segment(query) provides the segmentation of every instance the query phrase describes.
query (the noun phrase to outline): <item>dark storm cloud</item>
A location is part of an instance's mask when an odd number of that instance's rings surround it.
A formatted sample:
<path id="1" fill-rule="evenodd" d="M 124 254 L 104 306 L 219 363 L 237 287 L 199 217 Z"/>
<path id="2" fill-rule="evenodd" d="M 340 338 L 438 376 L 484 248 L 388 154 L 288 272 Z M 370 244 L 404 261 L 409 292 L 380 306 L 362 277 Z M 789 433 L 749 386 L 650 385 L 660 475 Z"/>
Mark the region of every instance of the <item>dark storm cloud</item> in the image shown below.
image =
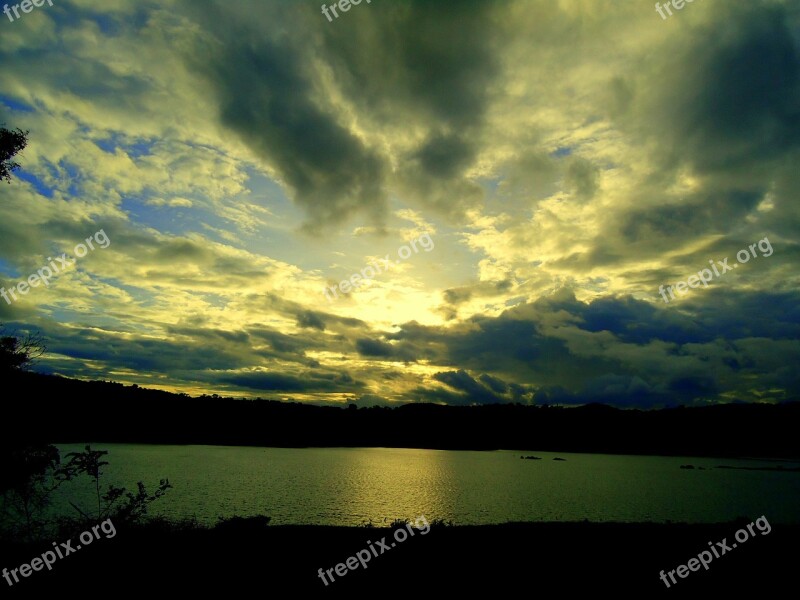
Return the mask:
<path id="1" fill-rule="evenodd" d="M 798 302 L 800 295 L 796 292 L 753 292 L 714 290 L 705 303 L 699 299 L 693 300 L 686 308 L 693 317 L 691 321 L 695 336 L 708 339 L 721 333 L 725 339 L 758 338 L 792 341 L 800 340 L 800 309 Z"/>
<path id="2" fill-rule="evenodd" d="M 22 261 L 28 256 L 34 253 L 41 250 L 41 241 L 32 228 L 28 229 L 23 229 L 19 227 L 11 220 L 0 220 L 0 255 L 6 260 L 17 260 Z M 4 196 L 3 201 L 8 201 Z"/>
<path id="3" fill-rule="evenodd" d="M 395 349 L 390 344 L 377 340 L 363 338 L 356 340 L 356 349 L 362 356 L 381 357 L 392 357 L 395 353 Z"/>
<path id="4" fill-rule="evenodd" d="M 230 331 L 207 328 L 171 326 L 165 330 L 170 339 L 156 340 L 131 336 L 120 338 L 116 332 L 93 329 L 74 331 L 50 324 L 46 333 L 48 350 L 57 354 L 106 364 L 108 370 L 133 369 L 147 372 L 176 375 L 181 374 L 191 380 L 215 381 L 213 377 L 206 377 L 201 374 L 210 367 L 221 372 L 250 367 L 259 359 L 278 359 L 287 363 L 310 366 L 311 362 L 305 355 L 306 348 L 323 345 L 313 340 L 287 335 L 274 331 L 256 328 L 248 331 Z M 271 347 L 266 350 L 255 350 L 253 346 L 266 343 Z"/>
<path id="5" fill-rule="evenodd" d="M 464 370 L 441 372 L 434 375 L 433 379 L 443 383 L 461 393 L 460 404 L 489 404 L 515 402 L 528 404 L 533 402 L 536 391 L 535 386 L 513 383 L 508 383 L 498 378 L 484 373 L 475 379 Z"/>
<path id="6" fill-rule="evenodd" d="M 677 399 L 653 390 L 646 382 L 637 376 L 623 376 L 613 374 L 609 374 L 590 380 L 579 392 L 572 392 L 561 386 L 543 388 L 535 394 L 535 404 L 546 404 L 577 405 L 595 403 L 607 404 L 622 408 L 649 408 L 680 403 Z"/>
<path id="7" fill-rule="evenodd" d="M 471 403 L 482 404 L 487 404 L 501 402 L 502 398 L 474 379 L 467 373 L 463 370 L 437 373 L 432 378 L 466 394 L 469 398 Z"/>
<path id="8" fill-rule="evenodd" d="M 798 293 L 748 292 L 709 289 L 703 298 L 688 299 L 682 306 L 681 312 L 666 310 L 646 302 L 627 297 L 598 299 L 589 304 L 575 302 L 569 310 L 581 319 L 577 327 L 592 332 L 609 331 L 622 341 L 628 343 L 643 344 L 653 340 L 667 341 L 679 344 L 706 343 L 720 337 L 727 340 L 734 340 L 742 338 L 764 338 L 774 340 L 800 340 L 800 309 L 797 305 Z"/>
<path id="9" fill-rule="evenodd" d="M 424 143 L 415 153 L 412 158 L 427 175 L 445 179 L 451 178 L 459 174 L 470 165 L 475 155 L 474 150 L 467 145 L 456 135 L 435 135 Z"/>
<path id="10" fill-rule="evenodd" d="M 443 297 L 446 303 L 456 306 L 470 300 L 474 297 L 495 297 L 505 295 L 513 286 L 515 282 L 511 279 L 503 279 L 496 281 L 481 281 L 469 286 L 448 289 L 443 291 Z"/>
<path id="11" fill-rule="evenodd" d="M 247 388 L 268 391 L 291 391 L 295 392 L 304 391 L 311 387 L 308 381 L 300 378 L 287 375 L 272 373 L 242 373 L 244 374 L 228 375 L 219 378 L 220 382 L 226 383 Z"/>
<path id="12" fill-rule="evenodd" d="M 443 294 L 445 301 L 450 304 L 460 304 L 471 299 L 472 295 L 472 290 L 468 287 L 463 287 L 461 288 L 454 288 L 443 291 Z"/>
<path id="13" fill-rule="evenodd" d="M 300 327 L 316 329 L 321 331 L 325 331 L 325 322 L 322 314 L 314 311 L 306 310 L 297 315 L 297 322 Z"/>
<path id="14" fill-rule="evenodd" d="M 330 329 L 340 332 L 345 332 L 368 329 L 367 323 L 359 319 L 331 314 L 309 309 L 302 303 L 286 299 L 280 295 L 272 293 L 254 294 L 249 297 L 254 306 L 284 314 L 293 318 L 303 327 L 308 327 L 322 331 L 326 329 Z M 325 326 L 320 329 L 319 324 Z"/>
<path id="15" fill-rule="evenodd" d="M 260 41 L 254 48 L 250 39 L 245 45 L 227 43 L 224 53 L 211 63 L 212 75 L 216 80 L 220 97 L 222 123 L 233 129 L 258 153 L 277 168 L 293 191 L 295 200 L 308 209 L 314 221 L 340 221 L 358 210 L 367 210 L 377 217 L 382 215 L 384 193 L 382 189 L 382 160 L 363 145 L 361 141 L 336 122 L 334 116 L 323 111 L 311 101 L 312 87 L 303 74 L 305 69 L 296 50 Z"/>
<path id="16" fill-rule="evenodd" d="M 794 239 L 800 217 L 795 199 L 800 195 L 800 181 L 793 166 L 800 158 L 800 41 L 797 37 L 797 15 L 785 3 L 723 3 L 714 9 L 714 18 L 693 27 L 680 28 L 638 57 L 640 68 L 628 74 L 618 70 L 608 81 L 609 116 L 615 127 L 630 137 L 645 155 L 646 173 L 630 191 L 630 202 L 614 208 L 601 232 L 581 251 L 562 255 L 549 265 L 578 275 L 587 268 L 636 262 L 641 259 L 656 259 L 683 247 L 685 251 L 698 240 L 708 241 L 704 253 L 714 250 L 725 256 L 745 231 L 755 231 L 754 236 L 780 231 L 786 239 Z M 577 191 L 579 183 L 568 176 L 564 182 Z M 665 264 L 663 274 L 672 277 L 672 265 Z M 700 264 L 716 256 L 699 256 Z M 762 211 L 766 199 L 769 209 Z"/>
<path id="17" fill-rule="evenodd" d="M 569 354 L 563 341 L 541 334 L 537 322 L 523 318 L 515 318 L 513 311 L 508 311 L 498 318 L 484 317 L 476 317 L 470 320 L 470 328 L 455 331 L 448 345 L 446 358 L 447 364 L 468 366 L 472 369 L 489 370 L 502 373 L 515 372 L 536 372 L 541 376 L 547 377 L 546 373 L 554 364 L 554 358 L 567 359 Z"/>
<path id="18" fill-rule="evenodd" d="M 726 170 L 745 167 L 749 170 L 761 162 L 780 157 L 800 143 L 800 53 L 793 37 L 787 7 L 732 3 L 720 5 L 718 18 L 694 30 L 669 56 L 675 57 L 663 72 L 666 76 L 654 82 L 661 93 L 646 110 L 647 124 L 662 141 L 662 147 L 677 164 L 686 161 L 705 171 Z"/>
<path id="19" fill-rule="evenodd" d="M 198 19 L 212 39 L 207 43 L 200 43 L 186 56 L 193 69 L 208 79 L 218 102 L 220 122 L 234 132 L 269 165 L 276 169 L 297 202 L 308 210 L 312 226 L 320 223 L 341 221 L 357 211 L 367 212 L 375 219 L 382 218 L 385 207 L 383 185 L 385 161 L 342 123 L 335 112 L 324 104 L 315 81 L 319 76 L 312 66 L 313 25 L 304 30 L 303 21 L 308 19 L 305 9 L 296 4 L 291 15 L 292 7 L 274 7 L 275 22 L 263 23 L 221 4 L 211 3 L 200 9 L 188 3 L 185 9 Z M 281 16 L 295 20 L 297 36 L 288 37 L 276 26 Z"/>
<path id="20" fill-rule="evenodd" d="M 799 379 L 784 364 L 800 354 L 800 309 L 796 308 L 800 293 L 706 291 L 705 296 L 683 302 L 679 311 L 671 306 L 662 307 L 628 297 L 605 297 L 585 304 L 569 294 L 560 294 L 511 309 L 496 317 L 474 317 L 461 327 L 425 327 L 410 322 L 388 338 L 413 342 L 418 351 L 433 353 L 432 364 L 466 367 L 435 375 L 434 379 L 473 398 L 449 398 L 455 403 L 517 400 L 509 396 L 504 385 L 519 399 L 536 390 L 536 401 L 569 404 L 601 402 L 623 407 L 646 407 L 700 403 L 727 398 L 753 399 L 753 388 L 784 398 L 800 395 Z M 475 372 L 491 370 L 475 379 L 465 368 Z"/>
<path id="21" fill-rule="evenodd" d="M 458 314 L 459 306 L 475 298 L 494 298 L 503 297 L 507 298 L 509 291 L 514 287 L 516 282 L 510 278 L 501 280 L 489 281 L 481 281 L 477 282 L 472 285 L 444 290 L 442 294 L 445 304 L 437 308 L 437 312 L 442 315 L 446 321 L 451 321 L 458 318 Z M 510 305 L 523 298 L 506 300 L 507 304 Z"/>
<path id="22" fill-rule="evenodd" d="M 628 343 L 644 344 L 653 340 L 659 340 L 681 344 L 709 342 L 715 338 L 716 332 L 698 325 L 694 319 L 686 319 L 685 314 L 678 315 L 673 311 L 661 310 L 649 303 L 628 297 L 600 298 L 587 305 L 576 301 L 570 308 L 572 313 L 580 317 L 577 327 L 592 332 L 610 331 L 621 341 Z M 697 310 L 703 310 L 701 304 Z"/>
<path id="23" fill-rule="evenodd" d="M 480 357 L 496 360 L 500 358 L 529 363 L 541 359 L 546 349 L 546 340 L 538 333 L 536 324 L 529 321 L 506 319 L 481 318 L 475 320 L 480 327 L 473 332 L 464 335 L 461 340 L 461 344 L 450 349 L 450 355 L 457 364 L 462 364 Z"/>
<path id="24" fill-rule="evenodd" d="M 121 337 L 115 332 L 101 330 L 97 328 L 87 329 L 66 328 L 56 323 L 46 329 L 47 346 L 49 352 L 75 358 L 104 363 L 110 372 L 125 369 L 161 374 L 202 369 L 209 365 L 222 369 L 238 368 L 242 363 L 237 348 L 247 340 L 237 335 L 224 332 L 207 331 L 205 335 L 195 332 L 197 343 L 173 340 L 137 339 L 132 336 Z"/>
<path id="25" fill-rule="evenodd" d="M 156 260 L 173 262 L 176 261 L 185 261 L 189 262 L 200 261 L 205 261 L 213 257 L 213 253 L 208 248 L 197 242 L 184 239 L 168 240 L 156 251 L 155 256 Z"/>
<path id="26" fill-rule="evenodd" d="M 637 375 L 619 375 L 611 373 L 588 381 L 580 390 L 573 392 L 561 386 L 545 387 L 537 390 L 534 399 L 536 404 L 580 405 L 594 403 L 601 403 L 623 408 L 633 408 L 644 409 L 686 405 L 702 405 L 710 403 L 706 399 L 715 397 L 720 389 L 711 375 L 702 375 L 677 377 L 668 381 L 662 386 L 653 386 Z"/>
<path id="27" fill-rule="evenodd" d="M 386 27 L 394 27 L 396 32 L 389 47 L 385 48 L 384 55 L 396 52 L 396 65 L 401 68 L 407 89 L 420 108 L 429 110 L 434 118 L 449 125 L 454 133 L 479 124 L 488 104 L 488 85 L 497 73 L 498 63 L 491 49 L 495 34 L 487 30 L 487 23 L 491 22 L 495 3 L 465 0 L 447 0 L 439 2 L 417 0 L 395 8 L 395 15 L 387 15 Z"/>
<path id="28" fill-rule="evenodd" d="M 763 189 L 746 191 L 715 191 L 714 193 L 691 196 L 680 205 L 649 206 L 645 209 L 636 209 L 625 215 L 618 229 L 625 241 L 638 241 L 656 237 L 662 243 L 669 243 L 686 236 L 687 232 L 728 233 L 732 222 L 739 222 L 752 212 L 763 197 Z M 599 260 L 593 264 L 600 264 Z"/>
<path id="29" fill-rule="evenodd" d="M 308 211 L 310 228 L 344 220 L 359 212 L 381 224 L 386 210 L 387 186 L 394 185 L 425 205 L 456 216 L 483 197 L 481 189 L 463 175 L 477 157 L 492 83 L 499 73 L 497 28 L 486 28 L 497 5 L 491 2 L 407 1 L 353 11 L 333 26 L 312 9 L 298 4 L 275 7 L 268 23 L 218 3 L 204 3 L 203 10 L 184 2 L 185 12 L 197 20 L 211 39 L 190 50 L 187 61 L 209 81 L 219 106 L 219 119 L 280 175 L 294 199 Z M 376 134 L 383 127 L 424 133 L 412 149 L 404 142 L 394 150 L 401 153 L 399 170 L 390 176 L 390 160 L 384 151 L 370 146 L 344 115 L 342 106 L 331 103 L 323 85 L 335 85 L 358 112 L 358 121 L 371 126 Z M 278 24 L 290 20 L 296 32 L 289 38 Z M 320 80 L 327 68 L 334 74 L 333 83 Z"/>
<path id="30" fill-rule="evenodd" d="M 337 374 L 330 374 L 307 372 L 299 376 L 276 373 L 251 373 L 247 372 L 221 376 L 216 381 L 246 388 L 263 391 L 286 392 L 348 392 L 361 387 L 347 373 Z"/>
<path id="31" fill-rule="evenodd" d="M 573 192 L 578 198 L 585 199 L 591 199 L 597 190 L 599 185 L 600 170 L 589 161 L 583 158 L 577 157 L 570 162 L 566 174 L 565 181 L 567 189 Z"/>
<path id="32" fill-rule="evenodd" d="M 414 345 L 415 356 L 425 356 L 432 364 L 459 367 L 477 372 L 490 372 L 494 375 L 519 382 L 553 385 L 565 379 L 572 379 L 577 371 L 585 376 L 602 374 L 603 370 L 611 368 L 614 363 L 600 358 L 589 359 L 571 354 L 564 340 L 549 336 L 540 331 L 541 320 L 559 309 L 553 309 L 545 300 L 508 310 L 498 317 L 475 316 L 463 324 L 450 327 L 426 327 L 413 322 L 403 325 L 400 331 L 387 334 L 387 338 Z"/>
<path id="33" fill-rule="evenodd" d="M 257 327 L 253 327 L 250 331 L 254 339 L 268 344 L 274 352 L 262 352 L 262 356 L 273 356 L 277 355 L 283 357 L 290 355 L 302 355 L 306 349 L 317 345 L 311 337 L 285 334 L 273 329 Z"/>
<path id="34" fill-rule="evenodd" d="M 360 20 L 354 27 L 321 27 L 324 38 L 323 52 L 339 76 L 343 87 L 360 109 L 399 124 L 412 117 L 418 124 L 431 127 L 431 135 L 422 147 L 438 137 L 441 127 L 447 135 L 460 134 L 481 125 L 489 104 L 490 85 L 499 72 L 498 48 L 503 36 L 494 17 L 502 3 L 465 0 L 443 0 L 435 2 L 414 0 L 381 4 L 378 10 L 362 11 L 355 16 Z M 475 142 L 465 138 L 451 137 L 449 149 L 457 155 L 465 154 L 457 146 L 462 145 L 471 148 Z"/>
<path id="35" fill-rule="evenodd" d="M 507 391 L 508 387 L 506 383 L 499 379 L 487 374 L 483 374 L 477 379 L 483 384 L 496 393 L 501 394 Z"/>
<path id="36" fill-rule="evenodd" d="M 415 360 L 415 355 L 411 345 L 403 343 L 393 345 L 378 339 L 360 338 L 355 341 L 355 346 L 359 355 L 367 357 L 379 358 L 390 358 L 407 362 L 411 362 Z"/>
<path id="37" fill-rule="evenodd" d="M 461 392 L 451 391 L 447 389 L 439 387 L 434 388 L 426 387 L 418 387 L 408 394 L 409 398 L 415 402 L 420 402 L 444 404 L 455 406 L 469 406 L 475 403 L 470 396 Z"/>
<path id="38" fill-rule="evenodd" d="M 92 329 L 76 330 L 57 325 L 52 325 L 45 330 L 48 352 L 105 366 L 97 372 L 93 366 L 80 369 L 74 374 L 86 377 L 96 377 L 102 373 L 130 370 L 178 377 L 187 382 L 200 382 L 218 389 L 232 386 L 263 391 L 288 391 L 313 393 L 350 392 L 363 388 L 363 384 L 346 372 L 307 368 L 316 365 L 304 356 L 304 349 L 313 345 L 324 347 L 321 343 L 268 330 L 255 328 L 251 331 L 234 331 L 173 327 L 168 330 L 170 340 L 137 339 L 128 332 L 123 339 L 115 332 Z M 268 372 L 238 371 L 255 367 L 262 358 L 282 360 L 281 369 Z M 270 344 L 271 350 L 254 350 L 253 345 L 266 342 Z M 58 368 L 48 368 L 46 372 L 58 372 Z"/>

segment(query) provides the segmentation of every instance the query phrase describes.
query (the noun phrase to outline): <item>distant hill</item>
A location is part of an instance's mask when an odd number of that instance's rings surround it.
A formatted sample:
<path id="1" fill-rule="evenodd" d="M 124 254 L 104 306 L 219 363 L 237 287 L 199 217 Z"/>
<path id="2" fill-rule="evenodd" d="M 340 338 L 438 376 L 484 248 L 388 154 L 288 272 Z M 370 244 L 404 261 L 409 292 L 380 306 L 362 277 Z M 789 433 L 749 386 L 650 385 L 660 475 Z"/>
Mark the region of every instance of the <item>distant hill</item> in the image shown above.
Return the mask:
<path id="1" fill-rule="evenodd" d="M 568 408 L 505 404 L 463 407 L 411 403 L 397 408 L 340 408 L 261 400 L 241 400 L 203 396 L 199 398 L 107 382 L 87 382 L 25 372 L 1 381 L 3 436 L 4 442 L 39 441 L 55 443 L 116 442 L 277 446 L 281 447 L 328 446 L 367 447 L 371 446 L 478 450 L 505 449 L 701 456 L 728 456 L 800 458 L 800 401 L 775 405 L 739 404 L 647 411 L 618 409 L 598 404 Z"/>

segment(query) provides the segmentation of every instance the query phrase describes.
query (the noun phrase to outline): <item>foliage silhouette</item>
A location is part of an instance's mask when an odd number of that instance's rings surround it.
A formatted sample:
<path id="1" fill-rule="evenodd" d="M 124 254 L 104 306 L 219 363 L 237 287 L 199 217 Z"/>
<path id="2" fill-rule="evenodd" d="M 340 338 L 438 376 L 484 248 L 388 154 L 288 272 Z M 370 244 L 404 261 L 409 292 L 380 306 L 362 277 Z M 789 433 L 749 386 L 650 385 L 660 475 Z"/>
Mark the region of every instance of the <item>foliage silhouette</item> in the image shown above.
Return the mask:
<path id="1" fill-rule="evenodd" d="M 0 182 L 4 179 L 9 183 L 11 182 L 11 176 L 12 172 L 21 166 L 12 160 L 14 156 L 23 150 L 27 145 L 29 131 L 23 131 L 19 129 L 11 130 L 4 127 L 0 127 Z"/>
<path id="2" fill-rule="evenodd" d="M 47 351 L 42 337 L 37 333 L 21 336 L 4 334 L 4 330 L 0 329 L 0 373 L 26 370 L 32 367 L 38 358 Z"/>
<path id="3" fill-rule="evenodd" d="M 82 527 L 110 517 L 116 524 L 128 524 L 141 521 L 147 514 L 150 504 L 160 498 L 172 487 L 167 479 L 162 479 L 154 492 L 149 493 L 143 482 L 138 482 L 135 492 L 114 485 L 102 486 L 102 467 L 110 464 L 102 458 L 109 453 L 104 450 L 92 450 L 88 444 L 83 452 L 71 452 L 64 457 L 66 461 L 62 464 L 59 452 L 55 446 L 44 444 L 31 444 L 17 447 L 6 447 L 0 450 L 0 462 L 3 468 L 0 480 L 0 526 L 10 535 L 23 537 L 29 541 L 43 538 L 56 526 L 63 528 L 73 526 Z M 67 501 L 79 514 L 78 518 L 49 514 L 47 509 L 51 506 L 53 493 L 65 483 L 76 480 L 82 476 L 88 476 L 94 485 L 96 504 L 96 511 L 81 507 L 72 500 Z"/>
<path id="4" fill-rule="evenodd" d="M 60 464 L 59 450 L 55 446 L 44 444 L 31 444 L 17 447 L 4 446 L 0 451 L 0 465 L 2 465 L 2 476 L 0 482 L 0 526 L 30 540 L 35 539 L 43 534 L 46 524 L 41 515 L 49 504 L 52 492 L 63 482 L 54 476 Z"/>

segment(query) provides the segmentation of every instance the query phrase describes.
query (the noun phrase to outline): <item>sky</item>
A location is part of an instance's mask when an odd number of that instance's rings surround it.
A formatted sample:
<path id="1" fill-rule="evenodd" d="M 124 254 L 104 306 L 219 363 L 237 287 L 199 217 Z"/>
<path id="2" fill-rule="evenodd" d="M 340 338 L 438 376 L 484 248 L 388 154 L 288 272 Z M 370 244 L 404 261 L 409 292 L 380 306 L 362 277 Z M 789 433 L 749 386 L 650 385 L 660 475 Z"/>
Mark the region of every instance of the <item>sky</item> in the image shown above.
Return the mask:
<path id="1" fill-rule="evenodd" d="M 645 0 L 371 0 L 328 19 L 317 1 L 54 0 L 16 18 L 0 14 L 0 123 L 31 132 L 11 184 L 0 183 L 0 286 L 11 289 L 66 253 L 71 266 L 0 305 L 0 319 L 7 332 L 41 332 L 48 350 L 36 370 L 75 378 L 109 380 L 178 392 L 360 406 L 429 402 L 457 405 L 504 403 L 576 405 L 599 401 L 627 409 L 800 399 L 800 317 L 797 267 L 800 226 L 800 7 L 799 0 L 698 0 L 664 18 Z M 360 273 L 355 290 L 325 292 Z"/>

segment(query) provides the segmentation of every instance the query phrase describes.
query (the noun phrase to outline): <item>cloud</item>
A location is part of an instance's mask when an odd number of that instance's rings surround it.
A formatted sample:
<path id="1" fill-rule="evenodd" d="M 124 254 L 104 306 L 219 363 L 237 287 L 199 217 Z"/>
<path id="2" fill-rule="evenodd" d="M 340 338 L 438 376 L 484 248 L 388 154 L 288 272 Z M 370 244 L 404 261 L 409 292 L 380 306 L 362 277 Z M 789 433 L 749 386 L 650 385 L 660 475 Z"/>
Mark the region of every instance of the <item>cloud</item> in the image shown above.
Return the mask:
<path id="1" fill-rule="evenodd" d="M 334 404 L 360 399 L 379 402 L 607 402 L 627 407 L 789 399 L 797 396 L 797 282 L 800 180 L 800 53 L 798 16 L 790 2 L 696 3 L 666 24 L 649 8 L 610 0 L 550 2 L 542 0 L 373 2 L 330 24 L 313 4 L 281 2 L 250 3 L 115 0 L 111 3 L 82 2 L 35 13 L 4 31 L 0 57 L 0 121 L 32 131 L 20 178 L 0 189 L 0 284 L 8 287 L 101 228 L 110 235 L 112 247 L 91 254 L 46 289 L 39 287 L 11 306 L 0 300 L 0 317 L 17 327 L 40 330 L 52 343 L 42 369 L 83 378 L 110 378 L 193 393 L 216 391 Z M 667 306 L 657 291 L 767 236 L 776 250 Z M 322 293 L 327 281 L 337 282 L 425 232 L 435 233 L 436 249 L 399 264 L 355 292 L 328 303 Z"/>
<path id="2" fill-rule="evenodd" d="M 661 72 L 667 74 L 656 85 L 657 94 L 647 99 L 643 107 L 648 113 L 647 124 L 660 137 L 662 146 L 673 161 L 688 162 L 701 171 L 711 172 L 723 170 L 727 172 L 743 167 L 749 170 L 766 161 L 771 161 L 796 148 L 800 139 L 800 50 L 793 35 L 788 8 L 779 4 L 757 5 L 748 4 L 722 6 L 716 20 L 688 31 L 675 45 L 678 51 L 667 54 L 667 63 Z"/>
<path id="3" fill-rule="evenodd" d="M 329 377 L 308 372 L 305 377 L 298 377 L 277 373 L 246 372 L 226 375 L 219 378 L 221 382 L 265 392 L 328 392 L 336 390 L 351 390 L 357 387 L 352 379 L 346 374 Z"/>
<path id="4" fill-rule="evenodd" d="M 317 329 L 323 331 L 326 329 L 325 322 L 321 314 L 313 311 L 305 311 L 298 315 L 297 320 L 298 324 L 302 327 Z"/>

